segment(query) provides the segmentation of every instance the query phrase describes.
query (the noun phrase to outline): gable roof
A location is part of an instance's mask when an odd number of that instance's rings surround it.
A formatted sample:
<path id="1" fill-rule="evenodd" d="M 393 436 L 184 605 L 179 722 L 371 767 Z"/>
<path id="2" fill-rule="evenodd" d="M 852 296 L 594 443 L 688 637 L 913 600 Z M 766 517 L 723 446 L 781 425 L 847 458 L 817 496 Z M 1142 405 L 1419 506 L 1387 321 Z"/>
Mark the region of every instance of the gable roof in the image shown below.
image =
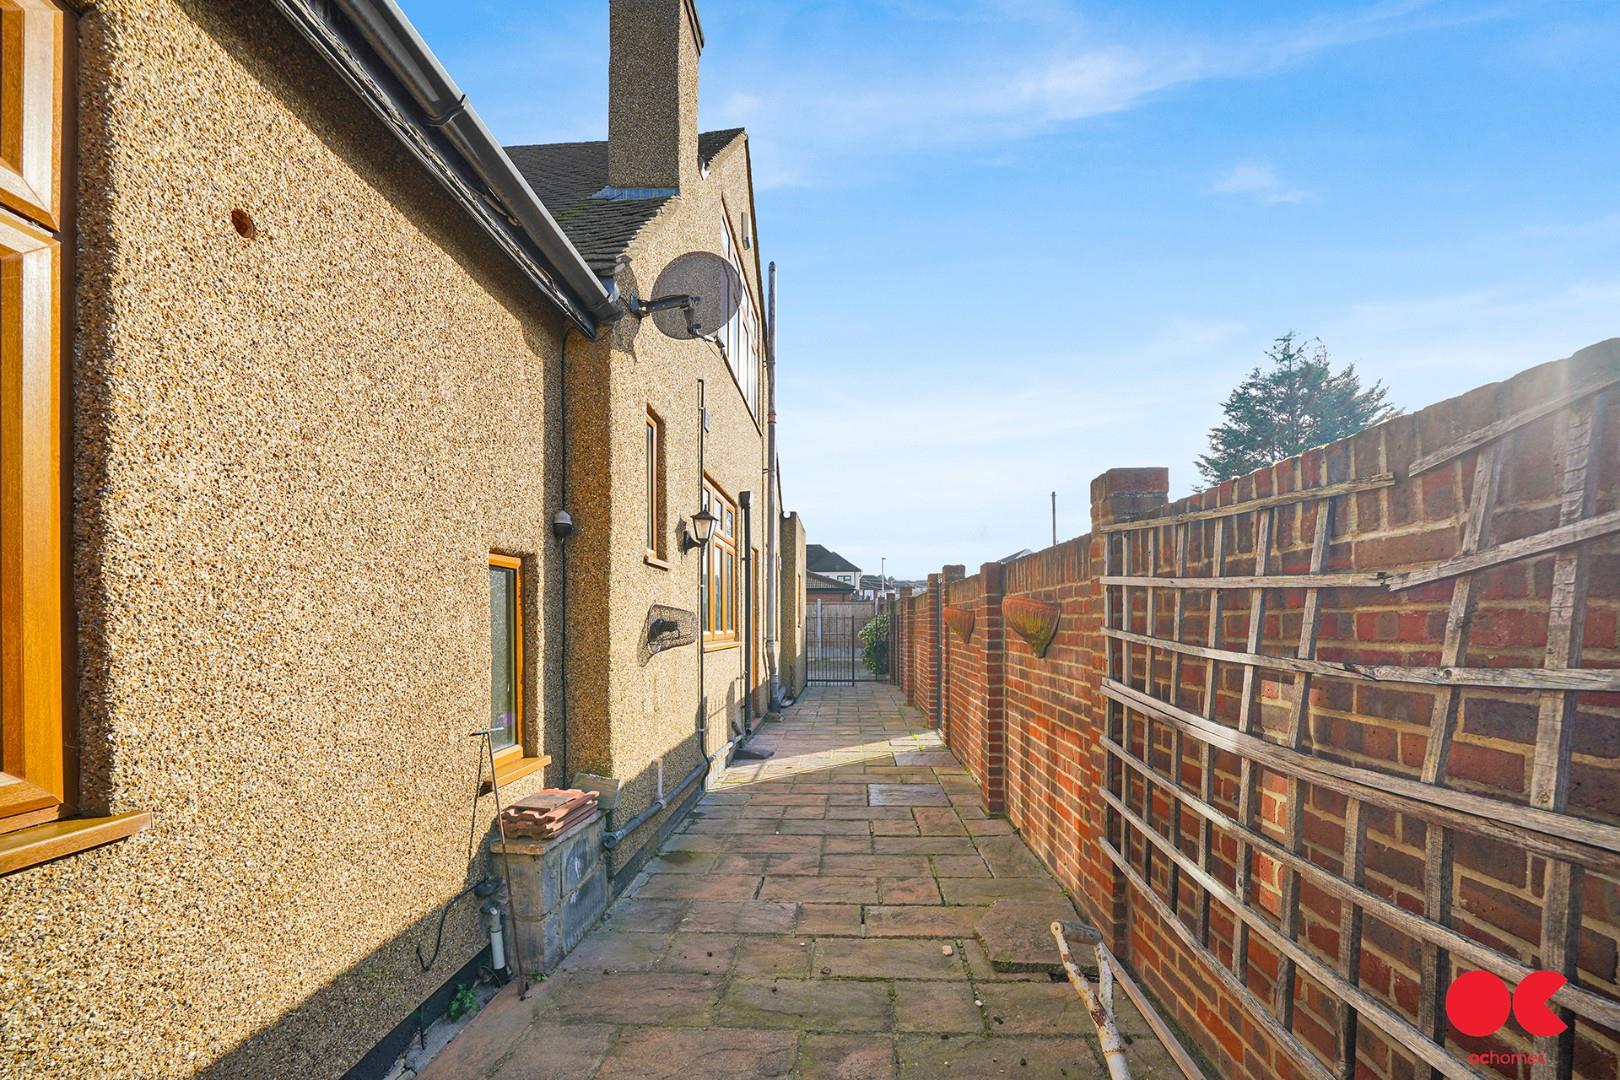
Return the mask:
<path id="1" fill-rule="evenodd" d="M 858 572 L 860 568 L 840 555 L 818 544 L 808 544 L 806 548 L 807 567 L 810 571 L 823 573 Z"/>
<path id="2" fill-rule="evenodd" d="M 594 198 L 608 185 L 609 157 L 607 140 L 505 147 L 508 156 L 589 265 L 600 276 L 611 276 L 616 258 L 624 253 L 646 223 L 652 220 L 671 196 L 630 199 Z M 699 134 L 700 162 L 706 169 L 715 157 L 745 131 L 740 127 Z"/>
<path id="3" fill-rule="evenodd" d="M 844 581 L 828 577 L 811 571 L 806 574 L 806 592 L 827 591 L 834 591 L 850 593 L 855 591 L 854 586 Z"/>

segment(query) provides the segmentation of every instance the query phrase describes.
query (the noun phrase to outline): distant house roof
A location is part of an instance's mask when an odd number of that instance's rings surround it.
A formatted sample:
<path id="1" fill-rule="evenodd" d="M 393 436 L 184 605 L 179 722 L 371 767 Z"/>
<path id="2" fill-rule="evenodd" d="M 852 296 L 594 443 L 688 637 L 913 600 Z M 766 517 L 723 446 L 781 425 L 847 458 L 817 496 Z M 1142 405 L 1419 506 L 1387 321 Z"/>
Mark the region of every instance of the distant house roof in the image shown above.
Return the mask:
<path id="1" fill-rule="evenodd" d="M 840 555 L 818 544 L 808 544 L 806 548 L 807 566 L 811 572 L 822 573 L 859 572 L 860 568 Z"/>
<path id="2" fill-rule="evenodd" d="M 655 216 L 670 196 L 616 199 L 594 197 L 608 186 L 608 144 L 606 140 L 505 147 L 507 154 L 591 268 L 601 276 L 612 275 L 616 258 L 626 251 L 643 226 Z M 699 137 L 699 158 L 705 167 L 727 146 L 744 133 L 742 127 L 702 133 Z"/>
<path id="3" fill-rule="evenodd" d="M 832 578 L 813 572 L 808 572 L 806 576 L 806 593 L 835 592 L 847 594 L 855 591 L 853 586 L 844 581 Z"/>
<path id="4" fill-rule="evenodd" d="M 1025 556 L 1032 554 L 1032 549 L 1024 548 L 1000 559 L 999 562 L 1004 564 L 1009 563 Z"/>

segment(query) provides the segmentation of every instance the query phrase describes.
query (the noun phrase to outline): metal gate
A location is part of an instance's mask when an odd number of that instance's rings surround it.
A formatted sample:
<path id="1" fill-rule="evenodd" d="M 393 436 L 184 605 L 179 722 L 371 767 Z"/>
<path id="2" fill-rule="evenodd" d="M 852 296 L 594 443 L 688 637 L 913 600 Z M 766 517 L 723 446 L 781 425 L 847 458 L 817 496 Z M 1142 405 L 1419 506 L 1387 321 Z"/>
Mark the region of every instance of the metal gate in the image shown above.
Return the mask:
<path id="1" fill-rule="evenodd" d="M 887 680 L 889 676 L 889 645 L 886 621 L 877 619 L 882 609 L 872 602 L 851 603 L 831 602 L 816 600 L 807 612 L 806 627 L 808 661 L 807 668 L 808 681 L 812 683 L 850 685 L 857 682 Z"/>

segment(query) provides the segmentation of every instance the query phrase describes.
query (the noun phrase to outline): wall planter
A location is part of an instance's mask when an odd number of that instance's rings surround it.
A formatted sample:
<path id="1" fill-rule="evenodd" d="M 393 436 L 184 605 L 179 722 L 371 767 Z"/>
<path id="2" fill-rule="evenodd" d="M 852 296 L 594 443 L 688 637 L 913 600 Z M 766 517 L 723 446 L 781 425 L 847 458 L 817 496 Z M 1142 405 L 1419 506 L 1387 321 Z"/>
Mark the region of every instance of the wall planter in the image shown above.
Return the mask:
<path id="1" fill-rule="evenodd" d="M 971 610 L 957 606 L 947 606 L 942 609 L 942 617 L 944 621 L 958 636 L 964 642 L 970 640 L 976 623 L 976 614 Z"/>
<path id="2" fill-rule="evenodd" d="M 1005 597 L 1002 602 L 1003 619 L 1006 627 L 1023 639 L 1038 658 L 1043 658 L 1056 634 L 1062 609 L 1056 605 L 1024 597 Z"/>

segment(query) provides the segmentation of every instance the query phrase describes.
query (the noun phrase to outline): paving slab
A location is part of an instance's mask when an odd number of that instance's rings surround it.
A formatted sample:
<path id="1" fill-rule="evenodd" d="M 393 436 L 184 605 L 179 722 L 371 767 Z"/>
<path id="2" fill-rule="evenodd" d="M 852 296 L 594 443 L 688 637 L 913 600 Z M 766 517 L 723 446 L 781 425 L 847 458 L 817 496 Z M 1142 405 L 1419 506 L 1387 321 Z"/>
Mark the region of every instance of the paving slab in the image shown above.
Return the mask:
<path id="1" fill-rule="evenodd" d="M 1073 907 L 1065 898 L 1056 900 L 1034 901 L 1000 899 L 991 904 L 976 924 L 975 933 L 993 967 L 1003 971 L 1037 971 L 1061 973 L 1063 969 L 1050 928 L 1053 921 L 1072 920 L 1077 917 Z"/>
<path id="2" fill-rule="evenodd" d="M 1103 1076 L 1093 1031 L 1067 984 L 1047 975 L 1057 962 L 1047 927 L 1053 917 L 1075 917 L 1061 890 L 1004 819 L 985 814 L 975 781 L 960 770 L 934 730 L 883 683 L 813 690 L 758 736 L 775 758 L 725 769 L 695 815 L 672 836 L 559 971 L 518 1003 L 514 986 L 495 997 L 429 1068 L 429 1080 L 485 1080 L 761 1077 L 881 1078 Z M 1173 1080 L 1172 1064 L 1121 994 L 1121 1028 L 1134 1037 L 1128 1053 L 1137 1080 Z"/>

